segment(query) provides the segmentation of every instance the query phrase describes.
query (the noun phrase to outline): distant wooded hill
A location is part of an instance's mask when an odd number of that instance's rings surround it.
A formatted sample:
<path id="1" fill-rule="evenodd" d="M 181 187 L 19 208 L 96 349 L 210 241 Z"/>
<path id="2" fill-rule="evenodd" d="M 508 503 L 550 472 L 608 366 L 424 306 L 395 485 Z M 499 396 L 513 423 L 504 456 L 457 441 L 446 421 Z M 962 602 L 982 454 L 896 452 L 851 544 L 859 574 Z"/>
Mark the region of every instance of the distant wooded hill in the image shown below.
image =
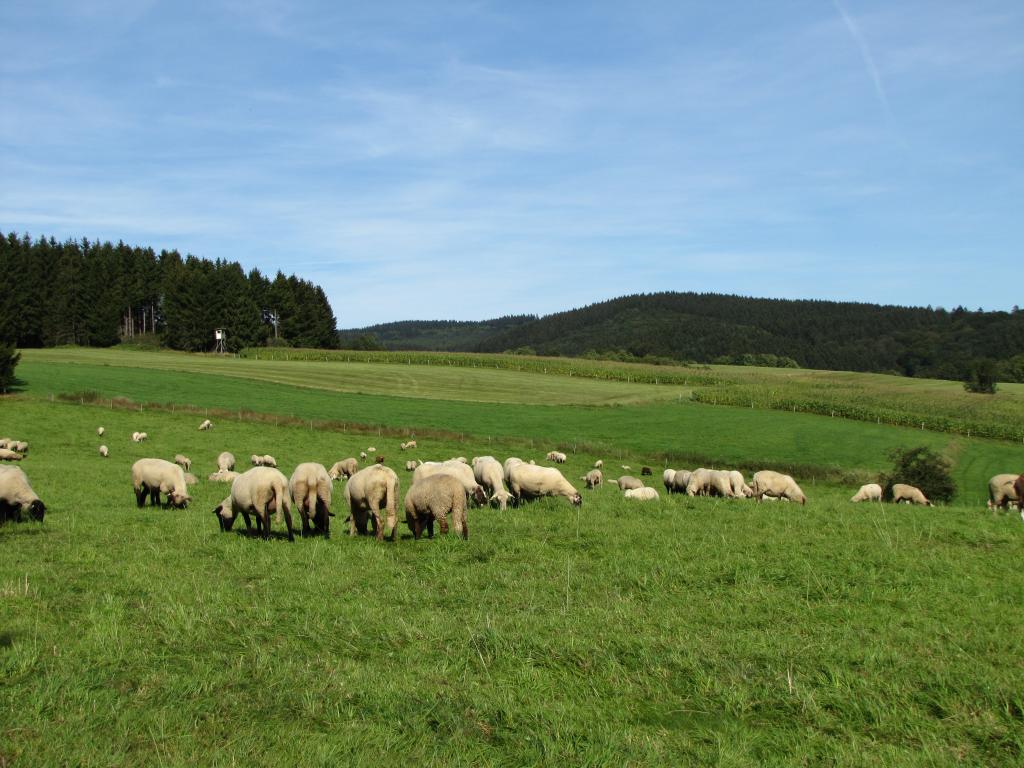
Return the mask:
<path id="1" fill-rule="evenodd" d="M 543 317 L 513 316 L 478 322 L 408 321 L 340 331 L 342 347 L 485 352 L 515 351 L 549 355 L 780 365 L 797 365 L 807 368 L 898 373 L 909 376 L 959 379 L 981 359 L 997 360 L 1002 381 L 1024 381 L 1024 311 L 993 312 L 888 306 L 870 304 L 750 298 L 732 295 L 667 292 L 627 296 Z"/>

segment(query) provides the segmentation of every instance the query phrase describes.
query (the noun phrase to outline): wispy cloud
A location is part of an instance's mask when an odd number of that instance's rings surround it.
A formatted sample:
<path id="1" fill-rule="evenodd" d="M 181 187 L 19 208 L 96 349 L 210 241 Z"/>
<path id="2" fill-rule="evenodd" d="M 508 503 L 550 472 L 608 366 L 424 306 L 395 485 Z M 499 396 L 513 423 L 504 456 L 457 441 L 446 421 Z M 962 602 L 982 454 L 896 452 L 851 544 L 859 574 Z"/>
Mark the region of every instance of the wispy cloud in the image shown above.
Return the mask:
<path id="1" fill-rule="evenodd" d="M 866 39 L 858 24 L 847 11 L 841 0 L 833 0 L 833 4 L 840 15 L 851 37 L 857 46 L 866 69 L 887 119 L 891 119 L 891 111 L 887 94 L 870 48 Z"/>

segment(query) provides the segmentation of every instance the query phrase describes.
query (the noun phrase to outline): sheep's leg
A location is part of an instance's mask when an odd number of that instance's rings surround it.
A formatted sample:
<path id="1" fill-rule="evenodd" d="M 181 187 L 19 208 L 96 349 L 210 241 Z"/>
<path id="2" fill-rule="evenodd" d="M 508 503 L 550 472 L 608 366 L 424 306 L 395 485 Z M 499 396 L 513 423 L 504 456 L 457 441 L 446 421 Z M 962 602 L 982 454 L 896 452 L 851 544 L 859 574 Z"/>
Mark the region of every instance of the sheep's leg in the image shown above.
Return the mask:
<path id="1" fill-rule="evenodd" d="M 426 523 L 428 530 L 428 537 L 432 539 L 434 536 L 434 518 L 432 514 L 427 517 Z"/>
<path id="2" fill-rule="evenodd" d="M 466 511 L 464 510 L 453 516 L 453 522 L 457 533 L 460 533 L 464 540 L 468 540 L 468 523 Z"/>
<path id="3" fill-rule="evenodd" d="M 148 492 L 144 486 L 140 488 L 134 488 L 136 499 L 138 509 L 144 507 L 146 499 Z"/>
<path id="4" fill-rule="evenodd" d="M 412 529 L 414 540 L 419 540 L 422 534 L 423 524 L 422 520 L 418 516 L 413 518 L 412 519 Z"/>
<path id="5" fill-rule="evenodd" d="M 262 533 L 262 537 L 265 541 L 269 539 L 270 529 L 270 524 L 269 503 L 258 513 L 258 516 L 261 521 L 263 526 Z"/>
<path id="6" fill-rule="evenodd" d="M 286 527 L 288 534 L 288 539 L 290 542 L 294 542 L 293 526 L 290 506 L 283 505 L 283 511 Z"/>
<path id="7" fill-rule="evenodd" d="M 374 529 L 375 537 L 378 541 L 382 541 L 384 534 L 384 527 L 379 508 L 375 504 L 371 506 L 371 511 Z"/>
<path id="8" fill-rule="evenodd" d="M 318 499 L 316 506 L 317 512 L 317 517 L 320 522 L 317 527 L 319 528 L 325 538 L 330 538 L 330 513 L 325 503 Z"/>
<path id="9" fill-rule="evenodd" d="M 311 528 L 309 522 L 309 515 L 307 507 L 304 506 L 299 509 L 302 526 L 301 524 L 301 537 L 308 537 L 311 533 Z"/>
<path id="10" fill-rule="evenodd" d="M 449 528 L 446 514 L 441 514 L 437 516 L 441 535 L 447 535 Z"/>
<path id="11" fill-rule="evenodd" d="M 246 527 L 247 531 L 252 531 L 252 522 L 248 510 L 243 509 L 242 514 Z"/>

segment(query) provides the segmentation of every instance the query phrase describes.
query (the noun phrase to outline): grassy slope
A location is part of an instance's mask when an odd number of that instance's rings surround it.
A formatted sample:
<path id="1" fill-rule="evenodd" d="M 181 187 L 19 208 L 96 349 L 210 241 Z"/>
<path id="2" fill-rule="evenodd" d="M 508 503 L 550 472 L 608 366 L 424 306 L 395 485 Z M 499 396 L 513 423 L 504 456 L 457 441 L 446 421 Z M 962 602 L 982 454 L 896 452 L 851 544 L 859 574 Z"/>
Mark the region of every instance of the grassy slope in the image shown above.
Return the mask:
<path id="1" fill-rule="evenodd" d="M 332 461 L 366 446 L 367 438 L 306 429 L 224 421 L 200 434 L 193 414 L 140 413 L 10 399 L 0 404 L 0 430 L 33 442 L 24 467 L 52 510 L 45 523 L 0 528 L 0 755 L 17 765 L 298 764 L 574 765 L 647 764 L 1019 765 L 1024 757 L 1024 571 L 1024 528 L 1018 519 L 955 506 L 938 510 L 848 505 L 839 490 L 818 487 L 806 508 L 672 497 L 638 511 L 608 487 L 588 494 L 581 514 L 554 500 L 503 514 L 484 509 L 471 513 L 471 539 L 379 545 L 367 540 L 260 541 L 218 533 L 209 511 L 227 488 L 202 482 L 188 511 L 135 510 L 127 470 L 137 456 L 188 453 L 204 474 L 220 450 L 274 452 L 287 472 L 300 460 Z M 503 446 L 423 440 L 426 457 L 502 451 Z M 99 423 L 107 427 L 111 459 L 95 455 Z M 126 438 L 142 418 L 152 438 L 142 446 Z M 595 456 L 571 456 L 566 476 L 579 475 Z M 377 446 L 399 458 L 395 439 Z"/>
<path id="2" fill-rule="evenodd" d="M 770 466 L 802 467 L 804 483 L 815 474 L 811 468 L 877 471 L 888 465 L 887 453 L 894 447 L 924 444 L 948 454 L 957 461 L 956 479 L 966 502 L 979 503 L 984 497 L 988 477 L 1024 466 L 1024 447 L 991 441 L 972 440 L 929 432 L 803 414 L 730 407 L 710 407 L 686 401 L 612 407 L 523 405 L 515 403 L 482 403 L 329 392 L 271 383 L 254 384 L 227 376 L 96 365 L 41 362 L 33 353 L 18 369 L 31 395 L 92 390 L 108 397 L 123 396 L 146 402 L 193 404 L 226 409 L 241 407 L 258 412 L 404 427 L 410 430 L 429 428 L 482 436 L 533 440 L 538 447 L 587 444 L 609 459 L 623 459 L 621 463 L 686 464 L 703 462 L 734 465 L 754 470 Z M 521 373 L 492 371 L 504 377 L 501 392 L 515 390 Z M 386 367 L 376 366 L 378 390 L 391 391 Z M 550 377 L 564 383 L 567 393 L 577 384 L 602 383 Z M 124 360 L 148 364 L 150 358 L 126 356 Z M 246 360 L 246 370 L 264 363 Z M 650 385 L 629 385 L 636 388 L 661 389 Z M 441 372 L 445 376 L 459 374 L 459 370 Z M 318 365 L 297 363 L 274 363 L 278 365 Z"/>

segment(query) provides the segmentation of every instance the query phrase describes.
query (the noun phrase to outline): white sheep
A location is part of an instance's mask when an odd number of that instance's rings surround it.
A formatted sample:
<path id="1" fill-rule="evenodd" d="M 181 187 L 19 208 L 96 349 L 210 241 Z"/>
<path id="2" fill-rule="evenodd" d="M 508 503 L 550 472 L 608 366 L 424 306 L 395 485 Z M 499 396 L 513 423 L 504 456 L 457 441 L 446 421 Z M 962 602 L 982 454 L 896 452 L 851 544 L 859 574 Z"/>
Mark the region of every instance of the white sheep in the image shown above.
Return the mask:
<path id="1" fill-rule="evenodd" d="M 332 480 L 336 480 L 340 478 L 348 479 L 358 471 L 358 462 L 353 456 L 334 463 L 328 473 Z"/>
<path id="2" fill-rule="evenodd" d="M 193 473 L 186 472 L 184 476 L 185 477 L 186 485 L 195 485 L 198 483 L 198 479 Z"/>
<path id="3" fill-rule="evenodd" d="M 517 457 L 508 457 L 503 464 L 504 478 L 507 485 L 510 481 L 510 471 L 512 466 L 525 463 L 523 460 Z"/>
<path id="4" fill-rule="evenodd" d="M 648 500 L 659 500 L 659 495 L 655 489 L 650 487 L 640 487 L 642 488 L 629 489 L 624 492 L 624 496 L 626 499 L 647 501 Z"/>
<path id="5" fill-rule="evenodd" d="M 359 455 L 360 459 L 364 461 L 367 459 L 368 455 L 365 451 L 360 451 Z"/>
<path id="6" fill-rule="evenodd" d="M 23 459 L 23 455 L 15 451 L 5 448 L 0 448 L 0 461 L 20 461 Z"/>
<path id="7" fill-rule="evenodd" d="M 234 470 L 236 462 L 235 456 L 226 450 L 218 455 L 217 462 L 218 470 L 225 472 Z"/>
<path id="8" fill-rule="evenodd" d="M 410 441 L 401 443 L 400 446 L 401 450 L 405 450 L 417 448 L 417 443 L 414 439 Z"/>
<path id="9" fill-rule="evenodd" d="M 385 523 L 381 518 L 381 507 L 386 511 L 386 523 L 391 533 L 391 539 L 395 541 L 397 534 L 397 506 L 399 502 L 400 483 L 397 474 L 391 469 L 381 464 L 373 464 L 353 474 L 345 487 L 345 498 L 350 511 L 349 524 L 349 535 L 354 536 L 357 532 L 361 535 L 367 534 L 367 520 L 372 520 L 376 538 L 381 541 L 384 537 Z"/>
<path id="10" fill-rule="evenodd" d="M 10 449 L 22 454 L 26 454 L 29 450 L 29 444 L 24 441 L 12 441 L 9 447 Z"/>
<path id="11" fill-rule="evenodd" d="M 574 505 L 578 506 L 582 504 L 582 496 L 565 478 L 558 469 L 524 464 L 518 464 L 511 467 L 509 488 L 517 502 L 527 499 L 537 498 L 543 496 L 561 496 L 566 498 Z"/>
<path id="12" fill-rule="evenodd" d="M 33 490 L 25 473 L 20 467 L 0 466 L 0 523 L 10 520 L 21 523 L 24 513 L 40 523 L 44 518 L 46 509 L 45 505 Z"/>
<path id="13" fill-rule="evenodd" d="M 148 495 L 152 505 L 160 504 L 160 493 L 166 494 L 167 499 L 166 506 L 185 508 L 191 499 L 188 493 L 183 469 L 177 465 L 162 459 L 152 458 L 146 458 L 137 460 L 132 466 L 132 481 L 138 507 L 142 508 Z"/>
<path id="14" fill-rule="evenodd" d="M 586 475 L 580 478 L 585 484 L 588 489 L 594 489 L 603 483 L 603 472 L 599 469 L 593 469 L 588 471 Z"/>
<path id="15" fill-rule="evenodd" d="M 732 470 L 727 472 L 730 480 L 732 495 L 737 498 L 751 498 L 753 495 L 753 491 L 746 483 L 742 473 L 737 470 Z"/>
<path id="16" fill-rule="evenodd" d="M 262 466 L 262 455 L 253 454 L 250 458 L 251 464 L 254 466 Z"/>
<path id="17" fill-rule="evenodd" d="M 855 495 L 850 498 L 850 501 L 856 503 L 866 501 L 882 501 L 883 490 L 880 484 L 874 483 L 870 483 L 861 486 Z"/>
<path id="18" fill-rule="evenodd" d="M 803 505 L 806 504 L 806 496 L 791 476 L 768 470 L 756 472 L 753 477 L 751 487 L 756 498 L 760 501 L 766 496 L 781 498 L 799 502 Z"/>
<path id="19" fill-rule="evenodd" d="M 546 460 L 551 461 L 558 463 L 564 463 L 567 459 L 566 454 L 558 451 L 549 451 L 546 456 Z"/>
<path id="20" fill-rule="evenodd" d="M 233 482 L 235 478 L 239 477 L 241 473 L 229 470 L 222 469 L 209 475 L 207 480 L 214 482 Z"/>
<path id="21" fill-rule="evenodd" d="M 676 470 L 673 479 L 673 493 L 686 493 L 689 482 L 692 477 L 692 472 L 688 470 Z"/>
<path id="22" fill-rule="evenodd" d="M 933 506 L 920 489 L 910 485 L 897 483 L 892 486 L 893 498 L 893 502 L 897 504 L 903 502 L 910 504 L 916 504 L 929 506 Z"/>
<path id="23" fill-rule="evenodd" d="M 377 449 L 375 447 L 371 446 L 366 449 L 367 453 L 372 453 L 376 452 Z"/>
<path id="24" fill-rule="evenodd" d="M 595 469 L 599 469 L 603 468 L 603 460 L 598 460 L 596 461 L 595 461 L 593 466 Z"/>
<path id="25" fill-rule="evenodd" d="M 316 532 L 320 533 L 326 538 L 330 537 L 329 523 L 332 494 L 332 481 L 326 469 L 319 463 L 307 462 L 297 466 L 289 481 L 289 491 L 302 519 L 302 536 L 311 534 L 310 522 L 312 522 Z"/>
<path id="26" fill-rule="evenodd" d="M 283 514 L 289 541 L 294 541 L 291 511 L 292 502 L 289 493 L 287 480 L 281 472 L 274 468 L 260 466 L 251 469 L 235 478 L 232 483 L 231 494 L 213 510 L 223 532 L 230 531 L 239 513 L 243 517 L 247 530 L 251 530 L 251 513 L 256 517 L 257 531 L 265 539 L 269 538 L 270 528 L 270 512 L 276 512 L 279 522 Z"/>
<path id="27" fill-rule="evenodd" d="M 276 460 L 273 456 L 269 455 L 263 455 L 261 458 L 261 465 L 267 467 L 276 468 L 277 464 Z"/>
<path id="28" fill-rule="evenodd" d="M 418 465 L 417 460 L 409 460 L 405 462 L 405 469 L 408 471 L 414 471 Z"/>
<path id="29" fill-rule="evenodd" d="M 185 471 L 189 471 L 191 468 L 191 459 L 181 454 L 176 454 L 174 458 L 174 463 L 182 467 Z"/>
<path id="30" fill-rule="evenodd" d="M 673 469 L 665 469 L 663 472 L 663 483 L 666 489 L 669 494 L 673 493 L 674 487 L 674 479 L 677 471 Z"/>
<path id="31" fill-rule="evenodd" d="M 105 458 L 109 456 L 109 450 L 107 445 L 99 445 L 99 455 Z"/>
<path id="32" fill-rule="evenodd" d="M 414 484 L 427 477 L 443 473 L 452 475 L 458 479 L 463 485 L 467 498 L 471 498 L 478 505 L 487 504 L 487 496 L 483 488 L 477 481 L 473 469 L 457 459 L 451 459 L 444 462 L 428 462 L 420 463 L 414 471 L 412 480 Z"/>
<path id="33" fill-rule="evenodd" d="M 473 472 L 476 480 L 485 490 L 489 495 L 489 500 L 498 504 L 499 510 L 506 511 L 509 501 L 512 497 L 504 485 L 504 473 L 502 465 L 494 458 L 490 456 L 474 457 L 473 462 Z"/>
<path id="34" fill-rule="evenodd" d="M 213 425 L 209 419 L 206 419 L 199 425 L 198 430 L 201 431 L 206 431 L 211 429 Z"/>
<path id="35" fill-rule="evenodd" d="M 622 491 L 644 487 L 644 485 L 642 481 L 635 477 L 627 475 L 624 475 L 616 479 L 609 480 L 609 482 L 613 483 Z"/>
<path id="36" fill-rule="evenodd" d="M 439 524 L 441 534 L 447 534 L 449 516 L 456 533 L 468 540 L 467 502 L 465 492 L 461 482 L 453 475 L 442 473 L 415 482 L 405 496 L 404 505 L 407 523 L 412 530 L 415 539 L 420 539 L 425 524 L 429 536 L 433 538 L 433 527 L 435 519 Z"/>
<path id="37" fill-rule="evenodd" d="M 988 485 L 989 491 L 989 496 L 988 507 L 992 509 L 1002 508 L 1003 509 L 1007 508 L 1011 502 L 1018 502 L 1019 498 L 1016 490 L 1014 486 L 1018 476 L 1017 474 L 998 474 L 991 478 Z"/>
<path id="38" fill-rule="evenodd" d="M 98 436 L 102 436 L 105 432 L 105 428 L 103 426 L 99 426 L 96 431 Z"/>
<path id="39" fill-rule="evenodd" d="M 148 440 L 148 433 L 144 432 L 137 432 L 136 435 L 136 442 L 140 443 Z"/>

